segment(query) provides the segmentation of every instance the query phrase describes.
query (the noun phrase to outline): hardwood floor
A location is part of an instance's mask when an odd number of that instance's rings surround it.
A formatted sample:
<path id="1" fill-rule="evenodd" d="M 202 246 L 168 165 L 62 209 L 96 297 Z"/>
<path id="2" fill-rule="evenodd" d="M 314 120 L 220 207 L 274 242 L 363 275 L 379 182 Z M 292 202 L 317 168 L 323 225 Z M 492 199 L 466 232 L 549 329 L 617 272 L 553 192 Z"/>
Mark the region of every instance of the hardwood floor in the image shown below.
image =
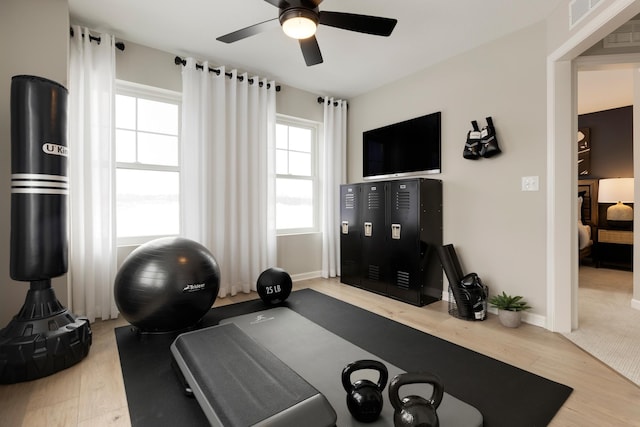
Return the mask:
<path id="1" fill-rule="evenodd" d="M 447 302 L 439 302 L 423 307 L 416 307 L 330 280 L 317 279 L 294 283 L 294 289 L 311 288 L 386 317 L 550 379 L 573 387 L 574 391 L 552 422 L 551 426 L 640 426 L 640 388 L 579 348 L 561 335 L 533 326 L 525 324 L 515 330 L 502 327 L 494 315 L 481 322 L 470 322 L 454 318 L 447 313 Z M 93 341 L 89 356 L 77 365 L 51 376 L 30 382 L 0 386 L 0 426 L 129 426 L 130 422 L 114 331 L 114 327 L 128 324 L 123 319 L 107 321 L 99 321 L 92 325 Z M 230 304 L 259 297 L 255 292 L 217 300 L 215 306 Z M 498 383 L 486 387 L 499 387 Z M 515 420 L 514 426 L 521 425 Z"/>

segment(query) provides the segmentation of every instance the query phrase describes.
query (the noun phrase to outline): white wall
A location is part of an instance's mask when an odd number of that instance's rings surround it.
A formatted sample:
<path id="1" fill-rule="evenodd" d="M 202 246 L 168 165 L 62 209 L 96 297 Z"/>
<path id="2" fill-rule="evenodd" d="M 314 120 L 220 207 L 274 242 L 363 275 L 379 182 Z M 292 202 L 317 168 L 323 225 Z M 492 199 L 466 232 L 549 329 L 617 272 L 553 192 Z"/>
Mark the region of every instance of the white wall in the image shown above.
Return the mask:
<path id="1" fill-rule="evenodd" d="M 116 50 L 116 78 L 122 80 L 170 90 L 178 92 L 182 91 L 181 76 L 182 66 L 174 64 L 174 59 L 176 55 L 133 43 L 125 40 L 125 51 Z"/>
<path id="2" fill-rule="evenodd" d="M 524 295 L 533 307 L 532 313 L 544 316 L 546 308 L 545 269 L 545 231 L 546 119 L 545 115 L 546 95 L 546 28 L 544 23 L 539 23 L 394 83 L 351 100 L 348 139 L 348 180 L 352 182 L 362 181 L 362 131 L 437 111 L 442 111 L 442 174 L 428 177 L 442 179 L 444 183 L 443 209 L 444 223 L 444 242 L 454 244 L 466 272 L 476 271 L 489 287 L 492 294 L 505 290 L 509 293 Z M 487 116 L 492 116 L 503 153 L 497 157 L 473 161 L 464 159 L 462 153 L 467 131 L 471 128 L 470 120 L 477 120 L 482 127 Z M 521 176 L 539 176 L 539 192 L 521 192 Z"/>
<path id="3" fill-rule="evenodd" d="M 10 232 L 11 228 L 10 211 L 11 142 L 10 121 L 10 89 L 12 76 L 23 74 L 35 75 L 50 79 L 67 87 L 67 53 L 69 34 L 68 6 L 66 0 L 1 0 L 0 5 L 0 51 L 3 57 L 0 67 L 0 206 L 0 283 L 0 328 L 4 327 L 19 310 L 25 299 L 30 283 L 13 281 L 10 277 Z M 66 305 L 67 299 L 66 276 L 53 279 L 53 287 L 59 300 Z"/>

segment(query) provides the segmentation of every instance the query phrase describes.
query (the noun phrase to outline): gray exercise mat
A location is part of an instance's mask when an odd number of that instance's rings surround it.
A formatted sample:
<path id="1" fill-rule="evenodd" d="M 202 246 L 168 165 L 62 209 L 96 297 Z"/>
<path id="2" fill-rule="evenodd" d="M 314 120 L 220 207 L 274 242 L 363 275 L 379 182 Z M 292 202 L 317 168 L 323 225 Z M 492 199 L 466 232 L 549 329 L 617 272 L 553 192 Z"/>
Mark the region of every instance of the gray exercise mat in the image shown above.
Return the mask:
<path id="1" fill-rule="evenodd" d="M 233 322 L 248 335 L 261 344 L 301 376 L 326 397 L 337 413 L 337 426 L 393 426 L 393 408 L 389 402 L 387 385 L 383 391 L 384 403 L 380 418 L 374 423 L 361 423 L 353 418 L 346 407 L 346 395 L 341 380 L 341 374 L 344 367 L 351 362 L 362 359 L 372 359 L 381 361 L 387 367 L 390 380 L 396 375 L 404 371 L 321 327 L 308 319 L 285 307 L 278 307 L 266 310 L 223 320 L 221 324 Z M 483 415 L 474 407 L 446 393 L 445 383 L 445 395 L 437 411 L 441 427 L 470 427 L 483 426 Z M 431 396 L 432 386 L 425 384 L 413 384 L 400 387 L 401 398 L 411 394 L 419 395 L 427 398 Z M 353 373 L 352 380 L 361 379 L 379 380 L 377 371 L 363 370 Z"/>

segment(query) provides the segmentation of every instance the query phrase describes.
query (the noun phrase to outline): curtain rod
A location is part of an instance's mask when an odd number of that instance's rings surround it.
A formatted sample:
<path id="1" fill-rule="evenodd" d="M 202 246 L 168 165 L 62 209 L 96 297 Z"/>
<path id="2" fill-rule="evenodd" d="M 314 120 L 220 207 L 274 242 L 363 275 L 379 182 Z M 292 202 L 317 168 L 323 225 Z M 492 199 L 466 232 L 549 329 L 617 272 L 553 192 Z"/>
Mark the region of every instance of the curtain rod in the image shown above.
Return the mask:
<path id="1" fill-rule="evenodd" d="M 324 102 L 324 98 L 320 96 L 318 96 L 317 101 L 318 104 L 323 104 Z M 333 104 L 335 108 L 336 107 L 339 105 L 339 102 L 336 101 L 335 100 Z M 327 100 L 327 105 L 330 105 L 330 100 Z"/>
<path id="2" fill-rule="evenodd" d="M 186 64 L 186 59 L 181 58 L 179 55 L 174 58 L 174 64 L 185 66 Z M 220 70 L 216 69 L 208 68 L 208 71 L 217 74 L 215 75 L 220 75 Z M 204 70 L 204 66 L 200 64 L 196 64 L 196 69 Z M 236 76 L 239 81 L 244 81 L 244 76 Z M 278 93 L 281 89 L 280 85 L 276 85 L 275 89 Z M 232 73 L 225 73 L 225 77 L 226 76 L 230 78 L 233 76 Z M 253 84 L 254 80 L 251 78 L 248 79 L 249 84 Z M 263 82 L 259 82 L 259 87 L 263 87 Z M 269 89 L 271 85 L 267 82 L 267 89 Z"/>
<path id="3" fill-rule="evenodd" d="M 122 42 L 115 42 L 115 47 L 120 50 L 123 51 L 125 50 L 125 44 Z M 96 41 L 99 45 L 101 41 L 101 38 L 89 34 L 89 40 L 92 41 Z M 73 38 L 74 32 L 73 28 L 70 27 L 70 34 Z M 85 34 L 82 34 L 83 39 L 85 36 Z"/>

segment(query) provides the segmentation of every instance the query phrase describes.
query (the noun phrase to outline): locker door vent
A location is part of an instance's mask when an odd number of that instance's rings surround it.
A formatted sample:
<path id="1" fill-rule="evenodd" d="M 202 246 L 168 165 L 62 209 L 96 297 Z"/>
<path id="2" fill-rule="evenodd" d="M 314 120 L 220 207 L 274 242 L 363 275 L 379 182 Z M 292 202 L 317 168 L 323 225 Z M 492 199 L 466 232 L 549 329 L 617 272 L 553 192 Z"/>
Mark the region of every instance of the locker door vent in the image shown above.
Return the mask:
<path id="1" fill-rule="evenodd" d="M 409 272 L 399 271 L 397 271 L 397 286 L 404 289 L 409 289 L 410 283 L 410 276 Z"/>
<path id="2" fill-rule="evenodd" d="M 371 263 L 368 267 L 368 279 L 378 281 L 380 280 L 380 267 L 377 265 L 371 265 Z"/>
<path id="3" fill-rule="evenodd" d="M 349 193 L 345 195 L 344 202 L 344 207 L 347 209 L 354 209 L 356 201 L 355 194 L 351 193 Z"/>
<path id="4" fill-rule="evenodd" d="M 410 192 L 404 191 L 400 191 L 396 193 L 396 209 L 399 210 L 409 210 L 411 205 L 411 196 Z"/>
<path id="5" fill-rule="evenodd" d="M 380 193 L 369 193 L 368 196 L 368 208 L 369 210 L 373 210 L 380 209 Z"/>

